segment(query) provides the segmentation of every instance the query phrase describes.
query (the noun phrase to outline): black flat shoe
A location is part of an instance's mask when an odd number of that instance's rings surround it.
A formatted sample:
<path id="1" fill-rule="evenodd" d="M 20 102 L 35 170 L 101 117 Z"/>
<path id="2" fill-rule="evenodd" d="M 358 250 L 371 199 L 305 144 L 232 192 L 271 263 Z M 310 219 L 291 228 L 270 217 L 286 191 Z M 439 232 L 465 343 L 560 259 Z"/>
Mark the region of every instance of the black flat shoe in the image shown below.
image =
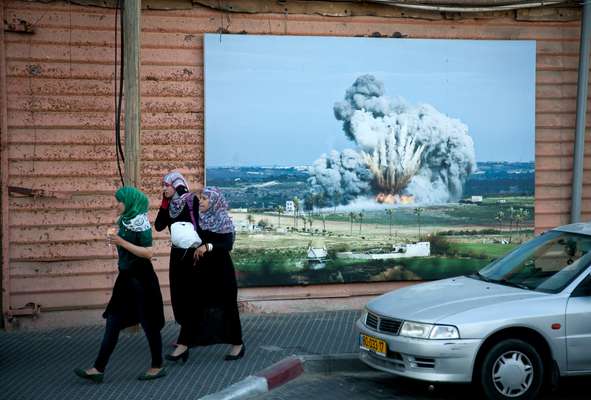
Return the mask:
<path id="1" fill-rule="evenodd" d="M 147 372 L 143 374 L 138 377 L 138 380 L 143 381 L 152 380 L 160 378 L 166 376 L 167 373 L 165 368 L 163 367 L 155 374 L 148 374 Z"/>
<path id="2" fill-rule="evenodd" d="M 239 353 L 236 355 L 227 354 L 224 358 L 225 361 L 232 361 L 240 359 L 245 356 L 245 345 L 243 344 L 241 349 Z"/>
<path id="3" fill-rule="evenodd" d="M 96 383 L 102 383 L 104 378 L 104 374 L 103 373 L 93 374 L 88 374 L 85 369 L 78 368 L 74 370 L 74 371 L 76 375 L 84 379 L 86 379 Z"/>
<path id="4" fill-rule="evenodd" d="M 167 354 L 164 359 L 175 362 L 181 360 L 182 358 L 183 363 L 187 362 L 187 361 L 189 357 L 189 348 L 182 353 L 178 355 Z"/>

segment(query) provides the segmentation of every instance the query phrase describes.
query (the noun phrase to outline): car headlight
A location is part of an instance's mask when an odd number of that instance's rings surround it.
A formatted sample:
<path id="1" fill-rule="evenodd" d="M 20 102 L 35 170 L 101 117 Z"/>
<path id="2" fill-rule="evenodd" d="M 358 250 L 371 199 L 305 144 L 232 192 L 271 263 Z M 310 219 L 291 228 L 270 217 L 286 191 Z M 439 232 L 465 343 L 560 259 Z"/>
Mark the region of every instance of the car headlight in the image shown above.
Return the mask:
<path id="1" fill-rule="evenodd" d="M 368 313 L 367 309 L 364 309 L 361 314 L 360 319 L 363 324 L 367 323 L 366 322 Z"/>
<path id="2" fill-rule="evenodd" d="M 442 339 L 458 339 L 460 338 L 458 329 L 454 326 L 438 325 L 420 323 L 405 321 L 400 330 L 399 335 L 413 338 L 441 340 Z"/>
<path id="3" fill-rule="evenodd" d="M 399 336 L 405 336 L 415 338 L 420 338 L 425 339 L 429 338 L 430 333 L 434 325 L 419 323 L 405 321 L 400 329 Z"/>
<path id="4" fill-rule="evenodd" d="M 429 339 L 460 339 L 459 331 L 456 327 L 452 326 L 439 325 L 435 325 L 432 330 Z"/>

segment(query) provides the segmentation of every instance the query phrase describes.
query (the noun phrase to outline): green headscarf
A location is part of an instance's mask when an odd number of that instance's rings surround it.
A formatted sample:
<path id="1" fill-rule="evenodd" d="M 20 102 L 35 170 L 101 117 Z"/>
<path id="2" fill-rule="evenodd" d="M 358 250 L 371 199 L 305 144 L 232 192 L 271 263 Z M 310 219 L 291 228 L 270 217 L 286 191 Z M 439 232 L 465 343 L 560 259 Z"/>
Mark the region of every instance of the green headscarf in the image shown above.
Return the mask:
<path id="1" fill-rule="evenodd" d="M 141 214 L 148 213 L 149 203 L 148 197 L 141 191 L 134 187 L 126 186 L 117 190 L 114 197 L 120 202 L 124 204 L 125 208 L 117 221 L 120 227 L 123 228 L 123 223 L 129 223 L 130 220 Z"/>

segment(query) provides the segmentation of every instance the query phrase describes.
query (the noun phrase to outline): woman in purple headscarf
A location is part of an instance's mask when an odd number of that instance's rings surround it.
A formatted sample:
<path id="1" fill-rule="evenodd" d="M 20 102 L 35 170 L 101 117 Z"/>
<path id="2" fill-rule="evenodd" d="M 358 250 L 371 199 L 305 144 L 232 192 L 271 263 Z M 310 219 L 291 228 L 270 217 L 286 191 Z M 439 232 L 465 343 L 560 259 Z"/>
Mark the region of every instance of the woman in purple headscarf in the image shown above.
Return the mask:
<path id="1" fill-rule="evenodd" d="M 232 345 L 229 353 L 225 357 L 226 361 L 241 359 L 245 353 L 245 347 L 242 340 L 242 334 L 237 299 L 237 286 L 234 266 L 230 254 L 234 243 L 235 233 L 233 222 L 228 213 L 228 205 L 222 193 L 216 188 L 205 187 L 199 196 L 199 214 L 197 231 L 203 243 L 194 253 L 194 262 L 199 274 L 199 303 L 201 320 L 197 334 L 190 345 L 205 345 L 223 343 Z"/>
<path id="2" fill-rule="evenodd" d="M 156 230 L 160 231 L 176 222 L 193 222 L 203 244 L 197 248 L 182 249 L 172 246 L 170 260 L 170 279 L 171 301 L 175 319 L 181 327 L 175 351 L 165 357 L 171 361 L 187 361 L 190 347 L 222 343 L 234 345 L 225 360 L 233 360 L 241 358 L 244 354 L 237 302 L 237 289 L 234 269 L 230 255 L 234 240 L 234 226 L 228 214 L 226 201 L 217 189 L 204 188 L 198 197 L 188 191 L 186 181 L 179 172 L 171 172 L 163 179 L 163 200 L 155 224 Z M 192 207 L 196 199 L 200 203 Z"/>

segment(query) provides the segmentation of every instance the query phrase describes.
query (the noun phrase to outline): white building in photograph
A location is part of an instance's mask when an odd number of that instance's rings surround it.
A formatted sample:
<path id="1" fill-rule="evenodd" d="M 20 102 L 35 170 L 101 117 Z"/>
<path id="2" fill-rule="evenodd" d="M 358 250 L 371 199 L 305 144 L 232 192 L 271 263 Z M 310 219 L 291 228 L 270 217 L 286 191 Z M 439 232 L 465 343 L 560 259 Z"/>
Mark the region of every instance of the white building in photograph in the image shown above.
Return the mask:
<path id="1" fill-rule="evenodd" d="M 286 201 L 285 206 L 285 214 L 288 215 L 292 215 L 292 217 L 295 213 L 295 205 L 293 201 Z"/>

